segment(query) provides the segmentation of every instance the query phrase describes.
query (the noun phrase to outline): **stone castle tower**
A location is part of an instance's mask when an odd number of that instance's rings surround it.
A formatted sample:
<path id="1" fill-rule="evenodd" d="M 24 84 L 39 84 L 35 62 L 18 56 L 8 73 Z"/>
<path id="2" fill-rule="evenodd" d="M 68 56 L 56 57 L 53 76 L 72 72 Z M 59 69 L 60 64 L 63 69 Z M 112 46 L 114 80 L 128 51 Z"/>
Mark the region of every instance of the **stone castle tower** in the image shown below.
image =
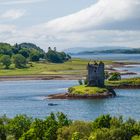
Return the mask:
<path id="1" fill-rule="evenodd" d="M 96 62 L 93 64 L 88 63 L 87 70 L 88 68 L 88 74 L 87 78 L 88 82 L 88 86 L 91 86 L 104 87 L 104 82 L 105 78 L 104 71 L 104 64 L 105 63 L 101 62 L 99 64 Z"/>

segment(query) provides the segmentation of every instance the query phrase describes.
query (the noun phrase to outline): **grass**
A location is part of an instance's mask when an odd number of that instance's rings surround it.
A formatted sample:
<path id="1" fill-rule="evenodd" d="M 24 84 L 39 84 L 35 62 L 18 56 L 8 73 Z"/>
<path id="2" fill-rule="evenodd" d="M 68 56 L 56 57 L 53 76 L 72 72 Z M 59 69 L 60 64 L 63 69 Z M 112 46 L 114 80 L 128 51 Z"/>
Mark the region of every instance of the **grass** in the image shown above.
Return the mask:
<path id="1" fill-rule="evenodd" d="M 74 86 L 68 89 L 69 93 L 72 94 L 78 94 L 82 95 L 86 94 L 93 95 L 91 94 L 103 93 L 108 91 L 109 90 L 105 88 L 95 87 L 88 87 L 85 85 L 80 85 L 78 86 Z"/>
<path id="2" fill-rule="evenodd" d="M 15 69 L 12 65 L 11 69 L 8 70 L 4 69 L 1 67 L 0 72 L 0 76 L 6 76 L 29 75 L 50 75 L 48 74 L 53 75 L 72 75 L 70 74 L 75 75 L 86 75 L 87 70 L 86 69 L 87 64 L 89 61 L 90 60 L 77 59 L 73 59 L 69 61 L 62 64 L 57 64 L 51 63 L 45 62 L 47 63 L 32 63 L 33 67 L 26 68 L 22 69 Z M 112 61 L 104 61 L 106 65 L 107 64 L 112 64 Z"/>
<path id="3" fill-rule="evenodd" d="M 113 86 L 111 87 L 116 86 L 140 86 L 140 78 L 131 78 L 129 79 L 124 79 L 117 81 L 106 81 L 106 85 L 109 86 Z"/>
<path id="4" fill-rule="evenodd" d="M 80 94 L 78 95 L 90 94 L 88 95 L 94 94 L 107 92 L 108 90 L 107 88 L 93 87 L 89 87 L 85 85 L 81 85 L 77 86 L 74 86 L 69 88 L 68 90 L 70 94 Z M 140 86 L 140 78 L 132 78 L 128 79 L 124 79 L 117 81 L 106 81 L 106 87 L 111 87 L 109 86 L 114 87 L 124 86 L 127 87 Z"/>

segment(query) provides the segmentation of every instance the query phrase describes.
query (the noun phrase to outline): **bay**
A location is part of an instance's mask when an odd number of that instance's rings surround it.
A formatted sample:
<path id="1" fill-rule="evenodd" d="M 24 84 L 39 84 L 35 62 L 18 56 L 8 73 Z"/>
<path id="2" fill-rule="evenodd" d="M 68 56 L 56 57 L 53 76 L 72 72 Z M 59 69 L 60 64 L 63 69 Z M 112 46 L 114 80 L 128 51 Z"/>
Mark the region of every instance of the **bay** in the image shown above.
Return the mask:
<path id="1" fill-rule="evenodd" d="M 50 94 L 61 93 L 66 92 L 68 87 L 69 87 L 79 83 L 78 82 L 74 80 L 60 80 L 62 81 L 56 80 L 40 80 L 36 81 L 6 81 L 0 82 L 0 115 L 6 114 L 9 117 L 13 117 L 18 114 L 26 114 L 29 116 L 41 118 L 45 118 L 47 116 L 52 112 L 62 112 L 68 115 L 69 118 L 75 120 L 92 120 L 102 114 L 108 114 L 108 113 L 114 116 L 118 116 L 122 115 L 126 118 L 131 117 L 140 120 L 140 109 L 139 111 L 140 103 L 140 89 L 126 90 L 128 89 L 119 89 L 115 90 L 117 94 L 117 98 L 113 98 L 94 100 L 54 100 L 46 99 L 46 96 Z M 47 104 L 51 103 L 58 104 L 55 106 L 50 106 Z"/>

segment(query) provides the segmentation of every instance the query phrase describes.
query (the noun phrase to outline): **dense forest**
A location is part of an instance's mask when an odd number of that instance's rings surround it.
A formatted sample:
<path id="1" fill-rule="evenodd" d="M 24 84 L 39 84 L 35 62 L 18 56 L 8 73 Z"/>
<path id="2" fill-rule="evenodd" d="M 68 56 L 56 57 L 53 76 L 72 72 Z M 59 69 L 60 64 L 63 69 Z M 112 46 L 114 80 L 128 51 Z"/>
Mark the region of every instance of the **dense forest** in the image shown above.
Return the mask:
<path id="1" fill-rule="evenodd" d="M 19 44 L 11 45 L 7 43 L 0 43 L 0 62 L 4 67 L 4 68 L 8 69 L 12 63 L 14 64 L 16 68 L 26 68 L 28 62 L 37 62 L 41 60 L 42 60 L 54 63 L 63 63 L 71 58 L 70 56 L 63 52 L 58 52 L 55 47 L 53 51 L 49 46 L 48 52 L 47 53 L 39 47 L 34 44 L 30 43 L 23 43 Z"/>
<path id="2" fill-rule="evenodd" d="M 140 140 L 140 122 L 134 120 L 130 118 L 130 119 L 124 121 L 123 117 L 112 117 L 109 115 L 103 115 L 92 121 L 87 122 L 85 121 L 73 121 L 69 119 L 68 118 L 65 114 L 59 112 L 60 113 L 53 114 L 55 113 L 51 113 L 49 116 L 44 119 L 40 119 L 36 118 L 34 119 L 25 115 L 18 115 L 13 118 L 8 118 L 5 116 L 0 117 L 0 140 Z"/>

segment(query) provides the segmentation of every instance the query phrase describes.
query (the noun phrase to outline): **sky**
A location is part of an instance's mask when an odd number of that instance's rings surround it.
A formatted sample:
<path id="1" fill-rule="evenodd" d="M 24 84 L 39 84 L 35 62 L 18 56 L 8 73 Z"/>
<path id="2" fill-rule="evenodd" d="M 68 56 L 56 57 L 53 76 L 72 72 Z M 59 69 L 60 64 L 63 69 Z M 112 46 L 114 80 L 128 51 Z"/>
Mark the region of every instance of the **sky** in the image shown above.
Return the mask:
<path id="1" fill-rule="evenodd" d="M 29 42 L 37 44 L 40 47 L 46 51 L 49 46 L 56 47 L 60 50 L 63 50 L 69 48 L 81 47 L 88 48 L 107 46 L 116 46 L 125 47 L 140 48 L 140 0 L 0 0 L 0 42 L 7 42 L 12 44 L 25 42 Z"/>

